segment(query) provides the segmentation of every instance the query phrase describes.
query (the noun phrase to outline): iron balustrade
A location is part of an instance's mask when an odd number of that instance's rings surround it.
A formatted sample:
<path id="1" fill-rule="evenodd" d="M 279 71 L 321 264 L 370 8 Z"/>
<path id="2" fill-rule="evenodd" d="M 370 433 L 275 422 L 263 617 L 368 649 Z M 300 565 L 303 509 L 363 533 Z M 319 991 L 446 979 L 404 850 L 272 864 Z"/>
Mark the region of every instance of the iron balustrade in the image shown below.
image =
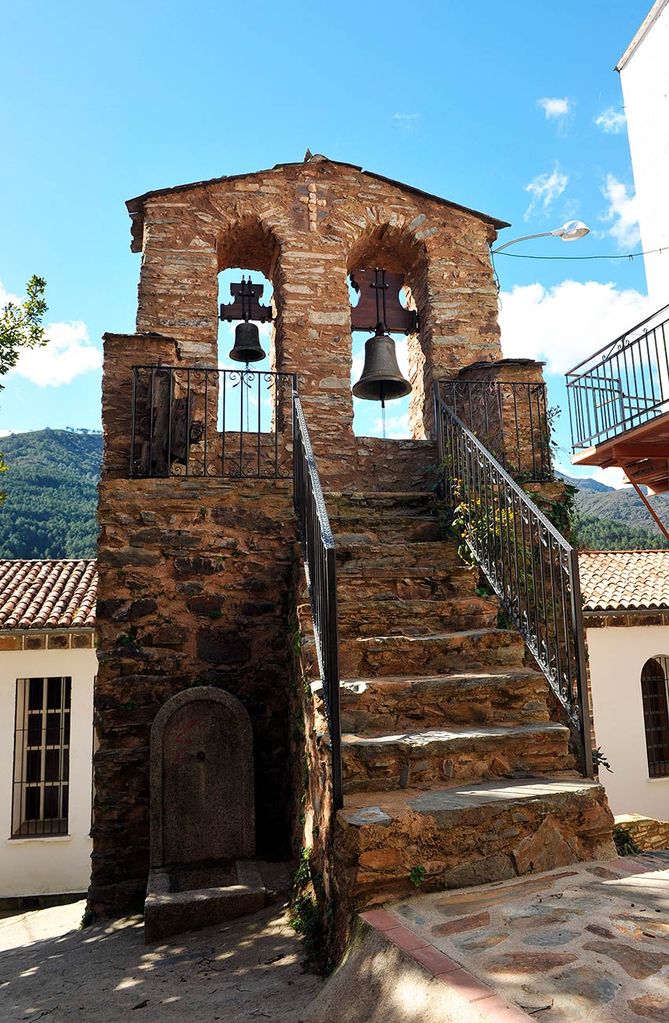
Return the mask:
<path id="1" fill-rule="evenodd" d="M 553 480 L 545 383 L 490 380 L 440 380 L 440 392 L 443 399 L 452 410 L 495 456 L 505 469 L 515 477 L 531 481 Z"/>
<path id="2" fill-rule="evenodd" d="M 311 605 L 315 643 L 331 746 L 333 805 L 335 811 L 343 806 L 339 677 L 339 656 L 336 579 L 336 552 L 319 477 L 300 400 L 297 393 L 293 392 L 294 507 L 300 528 L 305 569 Z"/>
<path id="3" fill-rule="evenodd" d="M 289 403 L 297 382 L 294 374 L 252 370 L 149 365 L 133 367 L 130 451 L 130 475 L 134 477 L 186 477 L 289 479 L 293 475 L 290 451 L 292 420 Z"/>
<path id="4" fill-rule="evenodd" d="M 669 319 L 666 305 L 576 366 L 566 374 L 572 445 L 575 452 L 601 443 L 649 421 L 669 411 Z"/>
<path id="5" fill-rule="evenodd" d="M 584 774 L 591 778 L 593 770 L 581 596 L 577 553 L 494 457 L 445 403 L 435 386 L 437 437 L 446 501 L 454 516 L 454 525 L 497 596 L 511 623 L 521 635 L 566 713 L 580 749 Z"/>

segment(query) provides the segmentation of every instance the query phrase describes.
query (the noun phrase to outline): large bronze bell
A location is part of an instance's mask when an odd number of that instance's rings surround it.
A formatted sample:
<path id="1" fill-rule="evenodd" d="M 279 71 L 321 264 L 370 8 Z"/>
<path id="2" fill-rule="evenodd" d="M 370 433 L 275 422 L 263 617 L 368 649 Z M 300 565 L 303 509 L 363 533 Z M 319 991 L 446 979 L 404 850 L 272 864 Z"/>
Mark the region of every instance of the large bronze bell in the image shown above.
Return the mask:
<path id="1" fill-rule="evenodd" d="M 230 359 L 248 364 L 264 359 L 266 354 L 260 343 L 258 325 L 252 322 L 242 321 L 236 327 L 234 344 L 229 354 Z"/>
<path id="2" fill-rule="evenodd" d="M 352 388 L 353 395 L 362 399 L 380 401 L 384 407 L 385 401 L 403 397 L 411 393 L 411 385 L 402 375 L 397 362 L 394 340 L 377 327 L 377 333 L 366 341 L 364 365 L 360 379 Z"/>

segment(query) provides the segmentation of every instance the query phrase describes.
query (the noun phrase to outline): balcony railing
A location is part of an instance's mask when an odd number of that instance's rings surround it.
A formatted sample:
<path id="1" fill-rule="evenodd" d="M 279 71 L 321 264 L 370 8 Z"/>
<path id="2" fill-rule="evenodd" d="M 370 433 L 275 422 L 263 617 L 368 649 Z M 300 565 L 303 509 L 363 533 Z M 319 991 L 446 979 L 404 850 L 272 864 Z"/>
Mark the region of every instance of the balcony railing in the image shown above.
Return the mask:
<path id="1" fill-rule="evenodd" d="M 443 400 L 454 413 L 479 439 L 514 478 L 529 481 L 553 480 L 550 445 L 550 433 L 547 411 L 546 386 L 543 382 L 523 382 L 491 380 L 455 380 L 440 380 L 440 393 Z"/>
<path id="2" fill-rule="evenodd" d="M 600 444 L 639 426 L 669 411 L 669 305 L 667 305 L 574 367 L 566 376 L 572 443 L 574 452 Z"/>
<path id="3" fill-rule="evenodd" d="M 157 477 L 180 476 L 222 478 L 288 479 L 292 477 L 292 426 L 291 395 L 297 385 L 294 373 L 210 368 L 157 366 L 133 366 L 130 453 L 130 475 L 134 477 Z"/>

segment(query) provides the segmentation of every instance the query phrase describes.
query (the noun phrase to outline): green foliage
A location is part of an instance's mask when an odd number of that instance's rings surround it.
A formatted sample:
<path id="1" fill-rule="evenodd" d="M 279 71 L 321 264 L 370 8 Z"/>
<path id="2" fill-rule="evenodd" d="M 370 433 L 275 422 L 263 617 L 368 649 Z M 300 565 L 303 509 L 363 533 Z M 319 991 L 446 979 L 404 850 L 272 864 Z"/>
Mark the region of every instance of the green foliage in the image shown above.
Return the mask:
<path id="1" fill-rule="evenodd" d="M 295 886 L 299 888 L 303 888 L 310 882 L 310 867 L 311 847 L 304 847 L 301 851 L 299 863 L 293 878 Z"/>
<path id="2" fill-rule="evenodd" d="M 579 550 L 623 550 L 646 549 L 667 549 L 669 543 L 660 533 L 650 529 L 592 516 L 575 515 L 572 541 Z"/>
<path id="3" fill-rule="evenodd" d="M 3 439 L 3 451 L 9 465 L 2 482 L 7 497 L 0 510 L 0 558 L 74 558 L 95 556 L 97 540 L 97 489 L 102 453 L 102 436 L 96 432 L 47 430 L 11 435 Z"/>
<path id="4" fill-rule="evenodd" d="M 625 829 L 621 826 L 616 826 L 613 830 L 613 840 L 617 851 L 620 856 L 625 856 L 638 854 L 642 852 L 641 848 L 637 844 Z"/>
<path id="5" fill-rule="evenodd" d="M 420 865 L 414 865 L 409 872 L 409 880 L 410 882 L 416 890 L 420 889 L 426 877 L 426 870 L 424 866 Z"/>
<path id="6" fill-rule="evenodd" d="M 608 772 L 613 773 L 611 766 L 606 755 L 602 752 L 601 747 L 596 747 L 593 751 L 593 765 L 596 771 L 598 770 L 600 766 L 605 768 Z"/>
<path id="7" fill-rule="evenodd" d="M 0 312 L 0 376 L 3 376 L 16 365 L 23 348 L 29 349 L 45 345 L 47 341 L 42 324 L 43 318 L 48 308 L 44 299 L 46 283 L 43 278 L 33 275 L 27 283 L 25 300 L 19 304 L 7 303 Z"/>

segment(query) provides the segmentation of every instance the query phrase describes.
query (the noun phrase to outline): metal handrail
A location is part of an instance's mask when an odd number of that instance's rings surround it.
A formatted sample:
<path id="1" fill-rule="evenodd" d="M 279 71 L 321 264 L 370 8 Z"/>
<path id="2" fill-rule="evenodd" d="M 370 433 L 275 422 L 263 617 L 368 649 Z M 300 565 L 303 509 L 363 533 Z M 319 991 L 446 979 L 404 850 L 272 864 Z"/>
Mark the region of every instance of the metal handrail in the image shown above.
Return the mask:
<path id="1" fill-rule="evenodd" d="M 669 308 L 668 304 L 660 309 L 580 363 L 566 374 L 566 380 L 573 451 L 593 446 L 618 436 L 669 411 L 669 318 L 660 319 Z"/>
<path id="2" fill-rule="evenodd" d="M 296 377 L 291 373 L 200 366 L 138 365 L 132 367 L 130 434 L 130 477 L 157 478 L 181 476 L 232 479 L 291 479 L 292 467 L 289 451 L 291 422 L 289 404 Z M 282 428 L 288 417 L 288 429 Z"/>
<path id="3" fill-rule="evenodd" d="M 343 807 L 343 779 L 342 775 L 339 676 L 339 656 L 335 546 L 304 414 L 298 394 L 293 390 L 293 454 L 294 506 L 300 530 L 304 562 L 312 613 L 315 643 L 319 670 L 323 688 L 323 700 L 330 738 L 331 752 L 333 807 L 335 811 Z"/>
<path id="4" fill-rule="evenodd" d="M 514 627 L 519 631 L 558 700 L 564 707 L 581 753 L 583 774 L 593 776 L 592 750 L 578 554 L 504 468 L 446 404 L 435 385 L 435 407 L 439 456 L 444 475 L 445 498 L 453 513 L 465 545 L 482 570 Z"/>

